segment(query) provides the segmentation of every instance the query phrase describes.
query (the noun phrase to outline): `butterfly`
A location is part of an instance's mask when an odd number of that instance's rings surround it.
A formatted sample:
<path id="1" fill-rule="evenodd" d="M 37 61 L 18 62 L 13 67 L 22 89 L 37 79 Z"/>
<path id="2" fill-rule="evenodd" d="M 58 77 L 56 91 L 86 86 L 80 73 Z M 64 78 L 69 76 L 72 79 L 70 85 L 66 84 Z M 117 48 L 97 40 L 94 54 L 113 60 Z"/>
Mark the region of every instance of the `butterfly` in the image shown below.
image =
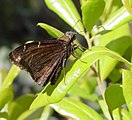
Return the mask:
<path id="1" fill-rule="evenodd" d="M 44 86 L 48 83 L 51 82 L 51 85 L 54 85 L 56 82 L 58 77 L 59 77 L 62 70 L 65 66 L 67 60 L 72 53 L 74 56 L 74 51 L 77 47 L 77 45 L 73 43 L 73 41 L 76 37 L 77 32 L 66 32 L 62 37 L 55 39 L 41 41 L 37 42 L 33 42 L 22 45 L 18 47 L 9 54 L 9 58 L 10 58 L 12 63 L 19 67 L 20 69 L 25 70 L 30 73 L 31 76 L 39 85 Z"/>

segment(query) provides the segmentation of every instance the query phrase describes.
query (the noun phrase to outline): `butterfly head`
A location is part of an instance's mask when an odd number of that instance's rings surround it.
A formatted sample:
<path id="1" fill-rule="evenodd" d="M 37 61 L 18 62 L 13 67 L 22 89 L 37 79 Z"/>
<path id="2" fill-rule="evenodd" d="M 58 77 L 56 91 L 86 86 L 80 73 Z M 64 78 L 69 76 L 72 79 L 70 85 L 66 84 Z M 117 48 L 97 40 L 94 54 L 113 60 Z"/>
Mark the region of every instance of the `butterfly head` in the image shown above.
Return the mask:
<path id="1" fill-rule="evenodd" d="M 58 39 L 64 41 L 69 44 L 69 43 L 73 42 L 73 41 L 76 37 L 77 33 L 75 32 L 70 32 L 72 31 L 68 32 L 67 32 L 60 38 Z"/>
<path id="2" fill-rule="evenodd" d="M 69 31 L 71 32 L 66 32 L 65 35 L 70 39 L 75 39 L 75 38 L 77 34 L 78 33 L 74 32 Z"/>

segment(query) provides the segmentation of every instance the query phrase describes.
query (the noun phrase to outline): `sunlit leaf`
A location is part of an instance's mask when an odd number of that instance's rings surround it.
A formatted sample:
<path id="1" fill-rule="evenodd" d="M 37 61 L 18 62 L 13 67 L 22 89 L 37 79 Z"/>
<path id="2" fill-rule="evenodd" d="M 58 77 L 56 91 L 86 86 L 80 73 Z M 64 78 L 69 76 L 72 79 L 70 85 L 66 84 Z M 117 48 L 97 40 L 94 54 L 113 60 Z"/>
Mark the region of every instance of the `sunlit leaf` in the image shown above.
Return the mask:
<path id="1" fill-rule="evenodd" d="M 49 84 L 38 96 L 34 101 L 31 106 L 30 109 L 37 108 L 41 106 L 42 106 L 53 103 L 58 102 L 65 96 L 70 89 L 76 82 L 80 77 L 81 76 L 86 72 L 93 63 L 102 57 L 107 56 L 109 56 L 116 59 L 121 61 L 125 63 L 129 70 L 131 68 L 132 64 L 128 62 L 128 61 L 123 58 L 118 54 L 103 47 L 96 47 L 96 46 L 92 48 L 84 52 L 84 53 L 80 59 L 81 59 L 81 61 L 79 60 L 72 64 L 72 68 L 67 72 L 65 80 L 64 77 L 62 80 L 63 74 L 60 76 L 56 84 L 53 86 Z M 81 62 L 84 61 L 86 62 Z"/>

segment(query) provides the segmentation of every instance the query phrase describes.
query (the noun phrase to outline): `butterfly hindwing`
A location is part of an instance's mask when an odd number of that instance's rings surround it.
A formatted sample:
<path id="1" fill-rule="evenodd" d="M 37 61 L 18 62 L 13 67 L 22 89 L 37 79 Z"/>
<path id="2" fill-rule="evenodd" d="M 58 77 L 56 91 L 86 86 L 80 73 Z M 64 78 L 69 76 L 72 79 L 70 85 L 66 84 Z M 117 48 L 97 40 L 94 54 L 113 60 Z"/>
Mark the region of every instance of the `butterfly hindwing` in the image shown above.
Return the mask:
<path id="1" fill-rule="evenodd" d="M 52 41 L 52 39 L 50 43 L 49 44 L 49 40 L 45 41 L 40 43 L 40 44 L 37 42 L 29 43 L 21 46 L 17 48 L 12 52 L 11 51 L 10 55 L 9 55 L 14 64 L 15 64 L 20 67 L 20 68 L 25 70 L 29 72 L 34 80 L 39 84 L 41 85 L 45 85 L 44 84 L 47 79 L 49 79 L 49 76 L 55 76 L 51 74 L 53 73 L 51 72 L 55 73 L 57 71 L 56 69 L 61 66 L 61 62 L 59 61 L 62 61 L 63 56 L 65 52 L 64 52 L 65 50 L 61 43 L 61 42 L 56 41 Z M 54 70 L 55 68 L 55 72 Z"/>

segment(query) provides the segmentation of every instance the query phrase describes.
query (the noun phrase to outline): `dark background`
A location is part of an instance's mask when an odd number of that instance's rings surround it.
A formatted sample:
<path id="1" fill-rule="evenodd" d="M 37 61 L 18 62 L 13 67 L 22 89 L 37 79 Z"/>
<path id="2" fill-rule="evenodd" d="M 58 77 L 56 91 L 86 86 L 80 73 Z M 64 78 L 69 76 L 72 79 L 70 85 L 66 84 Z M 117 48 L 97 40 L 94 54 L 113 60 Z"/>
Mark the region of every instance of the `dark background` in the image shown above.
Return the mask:
<path id="1" fill-rule="evenodd" d="M 24 43 L 27 41 L 31 40 L 38 41 L 44 39 L 46 39 L 50 37 L 42 28 L 36 26 L 37 24 L 37 23 L 41 22 L 46 23 L 55 27 L 65 32 L 72 29 L 69 26 L 54 13 L 48 9 L 44 2 L 44 0 L 0 0 L 0 46 L 7 46 L 10 48 L 12 48 L 12 44 L 15 43 Z M 79 8 L 79 2 L 76 1 L 75 3 L 78 8 Z"/>

